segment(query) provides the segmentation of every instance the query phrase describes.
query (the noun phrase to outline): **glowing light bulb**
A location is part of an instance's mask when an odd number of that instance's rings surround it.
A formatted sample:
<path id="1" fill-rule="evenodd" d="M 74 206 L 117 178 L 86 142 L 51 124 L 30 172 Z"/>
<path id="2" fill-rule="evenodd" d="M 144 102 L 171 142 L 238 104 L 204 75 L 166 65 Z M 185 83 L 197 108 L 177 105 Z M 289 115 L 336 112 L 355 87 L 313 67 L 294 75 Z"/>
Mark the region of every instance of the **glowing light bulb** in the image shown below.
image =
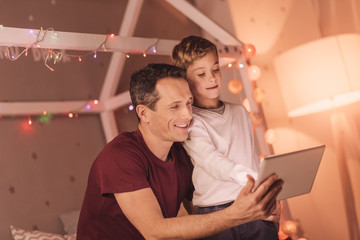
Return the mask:
<path id="1" fill-rule="evenodd" d="M 232 63 L 229 63 L 228 66 L 228 68 L 231 68 L 232 67 Z"/>
<path id="2" fill-rule="evenodd" d="M 32 121 L 30 117 L 29 117 L 28 121 L 28 125 L 32 125 Z"/>
<path id="3" fill-rule="evenodd" d="M 78 58 L 79 63 L 80 62 L 82 61 L 82 60 L 80 56 Z"/>
<path id="4" fill-rule="evenodd" d="M 91 105 L 89 104 L 87 104 L 86 107 L 87 110 L 90 110 L 91 109 Z"/>
<path id="5" fill-rule="evenodd" d="M 114 34 L 110 34 L 110 37 L 113 38 L 114 38 L 115 35 Z"/>
<path id="6" fill-rule="evenodd" d="M 58 36 L 56 32 L 54 32 L 52 36 L 53 39 L 57 39 Z"/>
<path id="7" fill-rule="evenodd" d="M 128 109 L 131 111 L 135 108 L 134 107 L 133 105 L 129 105 Z"/>
<path id="8" fill-rule="evenodd" d="M 244 66 L 243 62 L 242 64 L 241 62 L 239 65 L 239 68 L 243 68 Z"/>
<path id="9" fill-rule="evenodd" d="M 126 54 L 126 58 L 130 58 L 130 55 L 128 54 Z"/>
<path id="10" fill-rule="evenodd" d="M 252 57 L 256 54 L 256 50 L 254 46 L 251 44 L 247 44 L 243 45 L 244 54 L 246 59 L 248 59 Z"/>
<path id="11" fill-rule="evenodd" d="M 95 50 L 94 54 L 94 58 L 97 58 L 97 54 Z"/>
<path id="12" fill-rule="evenodd" d="M 252 93 L 253 98 L 256 103 L 261 103 L 265 100 L 266 96 L 266 94 L 264 90 L 260 88 L 256 88 L 255 90 L 254 88 L 253 95 Z"/>
<path id="13" fill-rule="evenodd" d="M 243 87 L 242 82 L 240 80 L 236 79 L 231 79 L 233 80 L 229 81 L 228 85 L 228 89 L 232 94 L 236 94 L 240 92 L 241 92 L 241 91 Z"/>
<path id="14" fill-rule="evenodd" d="M 276 130 L 272 129 L 268 129 L 265 133 L 265 140 L 268 144 L 272 144 L 275 143 L 278 139 L 278 135 Z"/>
<path id="15" fill-rule="evenodd" d="M 147 56 L 146 53 L 143 53 L 143 57 L 146 57 Z"/>
<path id="16" fill-rule="evenodd" d="M 68 116 L 69 118 L 73 118 L 74 114 L 73 116 L 73 113 L 69 113 Z"/>
<path id="17" fill-rule="evenodd" d="M 42 114 L 45 115 L 47 115 L 47 111 L 44 110 Z"/>
<path id="18" fill-rule="evenodd" d="M 248 74 L 250 80 L 254 80 L 254 81 L 260 78 L 261 74 L 261 70 L 258 66 L 254 65 L 250 65 L 252 66 L 249 66 L 247 70 Z"/>
<path id="19" fill-rule="evenodd" d="M 96 106 L 99 102 L 96 98 L 93 102 Z"/>
<path id="20" fill-rule="evenodd" d="M 154 45 L 152 48 L 152 52 L 155 53 L 157 52 L 156 47 Z"/>

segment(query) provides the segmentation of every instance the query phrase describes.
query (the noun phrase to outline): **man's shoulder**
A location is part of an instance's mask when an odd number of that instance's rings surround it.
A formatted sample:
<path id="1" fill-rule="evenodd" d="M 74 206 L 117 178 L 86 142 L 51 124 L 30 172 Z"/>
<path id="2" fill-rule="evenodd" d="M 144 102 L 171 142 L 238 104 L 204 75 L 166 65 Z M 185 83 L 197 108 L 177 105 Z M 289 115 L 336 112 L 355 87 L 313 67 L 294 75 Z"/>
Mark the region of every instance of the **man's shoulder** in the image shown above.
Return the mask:
<path id="1" fill-rule="evenodd" d="M 107 143 L 103 149 L 99 154 L 99 156 L 114 155 L 133 153 L 137 152 L 144 147 L 138 134 L 135 130 L 134 132 L 125 132 L 121 133 L 108 143 Z"/>

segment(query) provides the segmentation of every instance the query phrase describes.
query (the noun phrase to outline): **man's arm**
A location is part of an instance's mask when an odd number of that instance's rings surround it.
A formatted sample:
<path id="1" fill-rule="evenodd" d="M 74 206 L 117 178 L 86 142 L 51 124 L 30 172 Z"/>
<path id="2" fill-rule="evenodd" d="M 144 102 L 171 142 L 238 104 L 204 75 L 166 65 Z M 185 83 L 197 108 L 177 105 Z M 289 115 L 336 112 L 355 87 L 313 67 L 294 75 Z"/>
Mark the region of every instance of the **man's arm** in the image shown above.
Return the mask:
<path id="1" fill-rule="evenodd" d="M 159 205 L 151 189 L 147 188 L 131 192 L 121 193 L 114 193 L 118 203 L 125 215 L 146 239 L 170 239 L 174 238 L 187 239 L 198 238 L 215 234 L 235 226 L 251 221 L 263 219 L 267 217 L 274 211 L 276 204 L 276 197 L 281 189 L 282 181 L 277 181 L 274 175 L 265 180 L 253 193 L 254 181 L 250 176 L 248 183 L 242 190 L 233 204 L 229 208 L 205 215 L 191 215 L 173 218 L 164 218 Z"/>

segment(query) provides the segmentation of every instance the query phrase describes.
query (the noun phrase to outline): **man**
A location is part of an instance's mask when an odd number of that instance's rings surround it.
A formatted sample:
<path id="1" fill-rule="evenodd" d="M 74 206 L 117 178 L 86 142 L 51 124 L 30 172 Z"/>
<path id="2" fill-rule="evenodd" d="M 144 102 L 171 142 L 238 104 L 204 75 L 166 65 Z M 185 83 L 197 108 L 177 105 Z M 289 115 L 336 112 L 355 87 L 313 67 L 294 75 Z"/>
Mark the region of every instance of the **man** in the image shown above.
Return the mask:
<path id="1" fill-rule="evenodd" d="M 191 112 L 191 106 L 193 98 L 185 78 L 185 70 L 166 64 L 150 64 L 132 75 L 130 85 L 130 95 L 139 120 L 138 130 L 130 133 L 122 133 L 106 145 L 93 164 L 89 176 L 88 184 L 79 220 L 77 235 L 78 240 L 92 239 L 96 240 L 129 239 L 181 239 L 198 238 L 214 234 L 245 222 L 267 218 L 275 208 L 276 197 L 281 189 L 282 182 L 276 180 L 275 176 L 270 177 L 255 191 L 253 191 L 254 181 L 250 176 L 248 183 L 231 206 L 223 210 L 205 215 L 189 215 L 179 216 L 184 212 L 182 202 L 187 206 L 192 194 L 193 188 L 191 181 L 192 167 L 189 157 L 179 142 L 186 140 L 188 135 L 188 128 L 192 117 Z"/>

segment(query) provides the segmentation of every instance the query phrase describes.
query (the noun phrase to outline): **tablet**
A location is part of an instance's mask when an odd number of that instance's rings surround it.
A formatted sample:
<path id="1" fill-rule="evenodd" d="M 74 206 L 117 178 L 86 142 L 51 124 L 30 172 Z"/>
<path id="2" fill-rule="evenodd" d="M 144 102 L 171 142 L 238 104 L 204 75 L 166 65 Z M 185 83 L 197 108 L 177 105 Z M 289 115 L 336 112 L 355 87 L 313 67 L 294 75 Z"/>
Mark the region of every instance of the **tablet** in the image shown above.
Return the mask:
<path id="1" fill-rule="evenodd" d="M 308 193 L 311 191 L 325 148 L 325 145 L 318 146 L 282 154 L 268 156 L 261 159 L 258 179 L 256 182 L 256 187 L 267 178 L 274 173 L 276 173 L 278 177 L 284 181 L 282 189 L 277 198 L 277 200 L 285 199 Z"/>

